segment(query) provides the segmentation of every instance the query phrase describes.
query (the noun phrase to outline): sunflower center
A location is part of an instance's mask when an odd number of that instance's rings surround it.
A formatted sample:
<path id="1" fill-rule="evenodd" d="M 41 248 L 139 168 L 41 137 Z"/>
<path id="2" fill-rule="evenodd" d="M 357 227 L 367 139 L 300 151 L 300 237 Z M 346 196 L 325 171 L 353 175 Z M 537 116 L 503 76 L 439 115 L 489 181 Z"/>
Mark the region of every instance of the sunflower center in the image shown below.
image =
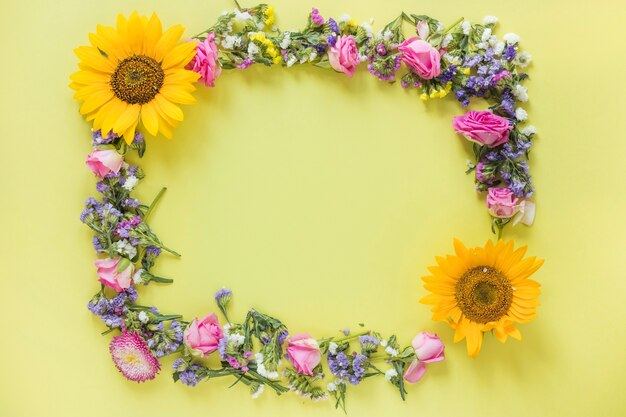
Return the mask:
<path id="1" fill-rule="evenodd" d="M 472 321 L 480 323 L 486 323 L 498 320 L 506 314 L 510 308 L 513 296 L 513 290 L 507 278 L 501 273 L 492 267 L 482 266 L 478 266 L 467 271 L 457 282 L 455 289 L 455 296 L 457 304 L 465 316 Z"/>
<path id="2" fill-rule="evenodd" d="M 142 55 L 135 55 L 124 59 L 120 62 L 112 75 L 110 83 L 115 96 L 121 100 L 130 104 L 144 104 L 150 102 L 158 93 L 164 82 L 164 74 L 163 70 L 158 62 L 150 57 Z"/>

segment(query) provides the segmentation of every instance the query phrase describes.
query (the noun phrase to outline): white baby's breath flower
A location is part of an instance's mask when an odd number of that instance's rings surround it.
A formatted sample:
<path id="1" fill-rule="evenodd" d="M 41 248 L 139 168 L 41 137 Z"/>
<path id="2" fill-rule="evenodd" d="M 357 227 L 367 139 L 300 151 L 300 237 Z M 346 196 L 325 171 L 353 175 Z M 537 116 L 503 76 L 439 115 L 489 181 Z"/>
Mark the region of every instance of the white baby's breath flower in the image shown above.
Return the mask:
<path id="1" fill-rule="evenodd" d="M 383 347 L 387 347 L 388 343 L 389 342 L 385 339 L 384 339 L 380 341 L 380 345 Z"/>
<path id="2" fill-rule="evenodd" d="M 530 125 L 525 127 L 521 130 L 521 132 L 524 136 L 529 137 L 532 135 L 536 134 L 537 131 L 535 126 L 534 125 Z"/>
<path id="3" fill-rule="evenodd" d="M 487 42 L 490 39 L 492 32 L 490 28 L 485 28 L 482 34 L 481 39 L 483 42 Z"/>
<path id="4" fill-rule="evenodd" d="M 234 10 L 235 15 L 235 19 L 242 21 L 250 20 L 253 18 L 252 17 L 249 12 L 245 11 L 246 12 L 242 12 L 237 9 Z"/>
<path id="5" fill-rule="evenodd" d="M 385 350 L 386 353 L 393 357 L 399 356 L 398 355 L 399 351 L 395 349 L 390 346 L 388 346 Z"/>
<path id="6" fill-rule="evenodd" d="M 123 188 L 129 191 L 130 191 L 135 187 L 138 182 L 138 178 L 134 177 L 136 176 L 130 175 L 126 180 L 123 186 Z"/>
<path id="7" fill-rule="evenodd" d="M 462 29 L 464 35 L 469 35 L 471 28 L 471 23 L 468 21 L 463 21 L 461 25 Z"/>
<path id="8" fill-rule="evenodd" d="M 258 54 L 259 50 L 258 46 L 255 43 L 251 42 L 248 45 L 248 51 L 247 49 L 248 54 L 252 57 Z"/>
<path id="9" fill-rule="evenodd" d="M 368 38 L 372 38 L 373 36 L 373 30 L 370 24 L 366 22 L 365 22 L 361 24 L 361 25 L 365 31 Z"/>
<path id="10" fill-rule="evenodd" d="M 445 48 L 449 45 L 452 40 L 453 39 L 452 34 L 449 33 L 444 36 L 441 46 L 444 48 Z"/>
<path id="11" fill-rule="evenodd" d="M 520 67 L 520 68 L 524 68 L 528 66 L 532 59 L 532 55 L 525 51 L 521 51 L 523 52 L 518 53 L 514 59 L 512 60 L 513 64 Z"/>
<path id="12" fill-rule="evenodd" d="M 346 13 L 344 13 L 339 20 L 340 23 L 342 23 L 350 21 L 351 19 L 350 15 Z"/>
<path id="13" fill-rule="evenodd" d="M 517 34 L 513 33 L 508 33 L 504 35 L 503 38 L 508 44 L 513 45 L 517 44 L 520 40 L 520 38 Z"/>
<path id="14" fill-rule="evenodd" d="M 449 53 L 445 53 L 443 57 L 447 62 L 453 65 L 460 65 L 461 61 L 460 57 Z"/>
<path id="15" fill-rule="evenodd" d="M 475 164 L 471 162 L 468 158 L 466 161 L 466 165 L 471 169 L 475 168 Z"/>
<path id="16" fill-rule="evenodd" d="M 290 32 L 285 32 L 285 35 L 282 41 L 281 40 L 280 46 L 282 49 L 286 49 L 290 46 L 291 42 L 290 36 Z"/>
<path id="17" fill-rule="evenodd" d="M 258 387 L 251 395 L 253 399 L 255 399 L 257 398 L 264 392 L 265 386 L 266 385 L 262 384 L 258 386 Z"/>
<path id="18" fill-rule="evenodd" d="M 237 38 L 236 36 L 226 35 L 223 40 L 222 45 L 225 49 L 231 49 L 235 46 L 235 42 Z"/>
<path id="19" fill-rule="evenodd" d="M 290 55 L 286 63 L 287 67 L 289 68 L 293 66 L 297 61 L 297 57 L 294 55 Z"/>
<path id="20" fill-rule="evenodd" d="M 516 107 L 515 113 L 516 119 L 520 121 L 524 121 L 527 120 L 528 116 L 527 112 L 523 109 L 524 108 L 519 107 L 517 109 Z"/>
<path id="21" fill-rule="evenodd" d="M 389 41 L 393 35 L 393 34 L 390 30 L 386 30 L 383 34 L 382 36 L 384 41 Z"/>
<path id="22" fill-rule="evenodd" d="M 337 353 L 337 349 L 338 345 L 334 342 L 330 342 L 329 345 L 329 351 L 332 355 L 336 355 Z"/>
<path id="23" fill-rule="evenodd" d="M 442 32 L 444 28 L 443 24 L 441 22 L 437 22 L 436 32 Z"/>
<path id="24" fill-rule="evenodd" d="M 333 392 L 336 391 L 337 387 L 335 383 L 333 382 L 331 382 L 327 384 L 327 389 L 329 392 Z"/>
<path id="25" fill-rule="evenodd" d="M 519 101 L 524 102 L 528 101 L 528 99 L 527 88 L 518 84 L 512 92 L 512 93 Z"/>
<path id="26" fill-rule="evenodd" d="M 143 277 L 144 269 L 138 269 L 133 276 L 133 282 L 136 284 L 140 284 L 144 282 Z"/>
<path id="27" fill-rule="evenodd" d="M 145 324 L 149 322 L 149 318 L 146 312 L 144 311 L 140 311 L 138 315 L 138 318 L 141 323 Z"/>
<path id="28" fill-rule="evenodd" d="M 488 15 L 483 18 L 483 22 L 486 24 L 494 24 L 498 22 L 498 18 L 495 16 Z"/>
<path id="29" fill-rule="evenodd" d="M 135 257 L 137 253 L 137 249 L 133 246 L 132 246 L 128 240 L 124 239 L 115 243 L 115 251 L 122 255 L 126 255 L 131 259 Z"/>
<path id="30" fill-rule="evenodd" d="M 488 46 L 489 45 L 485 42 L 480 42 L 476 44 L 476 47 L 481 50 L 486 50 Z"/>
<path id="31" fill-rule="evenodd" d="M 505 43 L 501 41 L 496 41 L 496 42 L 493 47 L 494 53 L 494 55 L 499 56 L 503 53 L 505 47 Z"/>
<path id="32" fill-rule="evenodd" d="M 312 51 L 309 56 L 309 60 L 310 62 L 314 61 L 317 57 L 318 56 L 316 51 Z"/>
<path id="33" fill-rule="evenodd" d="M 230 328 L 233 326 L 229 323 L 226 323 L 223 327 L 223 333 L 225 337 L 229 337 L 230 333 Z"/>
<path id="34" fill-rule="evenodd" d="M 391 379 L 393 378 L 398 376 L 398 375 L 397 371 L 393 368 L 392 368 L 385 372 L 385 378 L 389 381 L 393 380 Z"/>
<path id="35" fill-rule="evenodd" d="M 302 64 L 303 64 L 307 62 L 308 60 L 308 55 L 304 55 L 300 58 L 299 63 Z"/>
<path id="36" fill-rule="evenodd" d="M 234 334 L 230 334 L 228 337 L 229 342 L 231 342 L 233 346 L 237 347 L 243 345 L 245 341 L 245 336 L 241 334 L 235 333 Z"/>

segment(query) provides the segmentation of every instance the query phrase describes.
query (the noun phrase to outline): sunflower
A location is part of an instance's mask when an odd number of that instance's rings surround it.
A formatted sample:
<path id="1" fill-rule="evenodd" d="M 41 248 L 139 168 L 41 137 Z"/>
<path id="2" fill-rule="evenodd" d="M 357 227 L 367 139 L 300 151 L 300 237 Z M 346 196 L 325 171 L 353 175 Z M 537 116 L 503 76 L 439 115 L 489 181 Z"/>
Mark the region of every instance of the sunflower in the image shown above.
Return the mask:
<path id="1" fill-rule="evenodd" d="M 132 143 L 139 120 L 149 133 L 156 136 L 159 132 L 171 139 L 173 129 L 183 118 L 183 112 L 177 104 L 192 104 L 196 101 L 190 93 L 195 90 L 194 83 L 200 75 L 184 68 L 195 55 L 196 42 L 177 43 L 185 30 L 181 24 L 175 25 L 163 32 L 159 18 L 154 13 L 149 19 L 134 12 L 127 18 L 119 14 L 116 28 L 98 25 L 95 33 L 88 35 L 92 46 L 81 46 L 74 51 L 80 60 L 79 65 L 80 70 L 72 75 L 70 87 L 76 91 L 74 98 L 83 101 L 79 112 L 86 116 L 87 121 L 93 120 L 93 128 L 106 134 L 111 131 L 125 138 L 128 143 Z"/>
<path id="2" fill-rule="evenodd" d="M 540 284 L 528 278 L 543 264 L 543 260 L 538 260 L 534 257 L 523 259 L 527 246 L 514 250 L 513 242 L 498 241 L 496 245 L 490 240 L 484 247 L 466 248 L 460 241 L 455 239 L 454 244 L 456 255 L 449 255 L 445 258 L 436 257 L 437 266 L 432 266 L 428 268 L 432 275 L 423 277 L 426 289 L 432 293 L 422 298 L 420 302 L 432 305 L 433 321 L 446 321 L 455 330 L 454 343 L 466 338 L 468 355 L 475 358 L 480 351 L 484 332 L 493 331 L 498 340 L 504 344 L 508 336 L 521 340 L 521 334 L 514 324 L 527 322 L 536 317 L 537 298 L 540 294 Z"/>

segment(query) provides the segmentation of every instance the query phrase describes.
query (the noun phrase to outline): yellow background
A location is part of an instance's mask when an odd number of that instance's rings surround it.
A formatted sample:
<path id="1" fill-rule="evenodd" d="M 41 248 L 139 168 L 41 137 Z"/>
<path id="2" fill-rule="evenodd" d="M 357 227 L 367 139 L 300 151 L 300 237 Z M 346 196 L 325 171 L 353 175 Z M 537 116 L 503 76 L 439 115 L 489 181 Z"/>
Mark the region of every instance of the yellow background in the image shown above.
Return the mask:
<path id="1" fill-rule="evenodd" d="M 508 229 L 504 235 L 530 247 L 529 253 L 547 259 L 535 278 L 542 283 L 540 318 L 521 327 L 524 340 L 500 344 L 489 335 L 477 360 L 466 357 L 464 344 L 452 344 L 452 330 L 430 320 L 429 309 L 416 301 L 425 294 L 419 279 L 435 256 L 450 253 L 454 235 L 473 246 L 492 238 L 483 202 L 472 190 L 472 178 L 463 174 L 471 147 L 451 130 L 451 117 L 463 111 L 452 99 L 422 103 L 415 94 L 377 81 L 362 68 L 353 79 L 314 68 L 268 69 L 257 66 L 245 72 L 225 72 L 215 88 L 198 92 L 199 104 L 188 109 L 173 141 L 149 140 L 146 160 L 141 163 L 148 175 L 138 192 L 147 201 L 164 185 L 170 188 L 151 221 L 164 242 L 184 254 L 179 260 L 164 256 L 155 271 L 177 279 L 173 286 L 152 285 L 141 290 L 140 301 L 191 317 L 215 310 L 211 294 L 225 284 L 234 290 L 233 316 L 241 317 L 251 305 L 284 319 L 292 332 L 308 331 L 320 337 L 360 322 L 386 333 L 396 332 L 404 344 L 419 330 L 436 331 L 447 344 L 447 361 L 430 366 L 424 380 L 410 387 L 407 403 L 381 377 L 349 391 L 348 410 L 352 416 L 623 416 L 626 367 L 624 225 L 625 194 L 623 74 L 626 70 L 623 42 L 625 13 L 620 1 L 391 1 L 377 2 L 319 0 L 315 3 L 275 0 L 279 23 L 284 30 L 302 26 L 311 5 L 317 5 L 325 17 L 340 17 L 345 10 L 361 22 L 375 16 L 375 30 L 403 11 L 429 14 L 448 23 L 462 15 L 477 22 L 487 13 L 500 17 L 497 33 L 517 32 L 533 57 L 527 109 L 539 132 L 531 158 L 538 209 L 535 227 Z M 1 271 L 0 416 L 77 416 L 338 415 L 330 401 L 314 404 L 290 394 L 278 399 L 269 391 L 254 402 L 242 386 L 226 389 L 232 380 L 216 380 L 191 389 L 171 382 L 169 359 L 157 381 L 139 385 L 125 381 L 110 362 L 107 337 L 98 335 L 105 327 L 84 308 L 97 287 L 89 230 L 77 220 L 83 200 L 94 193 L 94 180 L 83 164 L 90 147 L 90 133 L 66 84 L 77 63 L 71 49 L 85 43 L 97 23 L 112 25 L 118 12 L 158 12 L 165 24 L 184 23 L 190 36 L 209 26 L 223 9 L 233 7 L 228 1 L 39 1 L 3 1 L 0 26 L 2 101 L 0 182 L 2 186 L 0 256 Z"/>

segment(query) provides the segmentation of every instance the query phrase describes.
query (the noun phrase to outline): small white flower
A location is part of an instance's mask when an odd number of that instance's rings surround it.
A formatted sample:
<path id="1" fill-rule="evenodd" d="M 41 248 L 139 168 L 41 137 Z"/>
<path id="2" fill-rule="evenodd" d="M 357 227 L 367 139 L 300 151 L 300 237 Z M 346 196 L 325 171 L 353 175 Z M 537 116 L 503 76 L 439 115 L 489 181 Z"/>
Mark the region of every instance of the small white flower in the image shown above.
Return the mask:
<path id="1" fill-rule="evenodd" d="M 522 86 L 518 84 L 512 92 L 512 93 L 519 101 L 524 102 L 528 101 L 528 99 L 527 88 Z"/>
<path id="2" fill-rule="evenodd" d="M 525 51 L 521 51 L 523 52 L 518 53 L 514 59 L 513 60 L 513 64 L 520 67 L 520 68 L 524 68 L 528 66 L 532 59 L 532 55 Z"/>
<path id="3" fill-rule="evenodd" d="M 494 53 L 496 56 L 500 56 L 503 52 L 505 47 L 505 43 L 501 41 L 497 41 L 493 47 L 494 51 Z"/>
<path id="4" fill-rule="evenodd" d="M 399 356 L 398 355 L 399 352 L 395 349 L 394 349 L 390 346 L 388 346 L 385 350 L 386 353 L 393 357 Z"/>
<path id="5" fill-rule="evenodd" d="M 444 28 L 443 24 L 441 22 L 437 22 L 436 32 L 442 32 Z"/>
<path id="6" fill-rule="evenodd" d="M 295 55 L 291 55 L 287 61 L 286 64 L 288 68 L 289 68 L 294 65 L 297 61 L 297 57 Z"/>
<path id="7" fill-rule="evenodd" d="M 251 42 L 248 45 L 248 54 L 252 57 L 258 54 L 259 50 L 258 46 L 255 43 Z"/>
<path id="8" fill-rule="evenodd" d="M 335 383 L 333 382 L 331 382 L 327 384 L 327 389 L 329 392 L 333 392 L 336 391 L 337 387 Z"/>
<path id="9" fill-rule="evenodd" d="M 237 9 L 234 10 L 235 15 L 235 19 L 242 21 L 251 20 L 252 18 L 252 16 L 246 11 L 247 12 L 242 12 Z"/>
<path id="10" fill-rule="evenodd" d="M 259 397 L 263 392 L 265 388 L 265 385 L 263 384 L 262 383 L 252 395 L 251 395 L 253 399 L 255 399 Z"/>
<path id="11" fill-rule="evenodd" d="M 318 56 L 316 51 L 314 51 L 310 53 L 309 57 L 309 61 L 314 61 L 317 57 Z"/>
<path id="12" fill-rule="evenodd" d="M 383 347 L 387 347 L 388 343 L 387 340 L 384 339 L 380 341 L 380 345 Z"/>
<path id="13" fill-rule="evenodd" d="M 290 32 L 286 32 L 284 37 L 280 44 L 280 46 L 282 49 L 286 49 L 290 46 L 291 42 L 290 36 Z"/>
<path id="14" fill-rule="evenodd" d="M 365 22 L 361 25 L 365 31 L 368 38 L 372 38 L 373 36 L 373 30 L 370 24 Z"/>
<path id="15" fill-rule="evenodd" d="M 527 120 L 528 116 L 527 112 L 522 108 L 521 107 L 517 107 L 515 111 L 515 115 L 518 121 L 523 121 Z"/>
<path id="16" fill-rule="evenodd" d="M 136 284 L 140 284 L 144 281 L 142 276 L 145 271 L 143 270 L 145 269 L 138 269 L 135 273 L 133 277 L 133 282 Z"/>
<path id="17" fill-rule="evenodd" d="M 385 372 L 385 378 L 389 381 L 393 380 L 391 379 L 393 378 L 398 376 L 398 375 L 397 371 L 393 368 L 392 368 Z"/>
<path id="18" fill-rule="evenodd" d="M 341 23 L 347 22 L 351 20 L 350 14 L 344 13 L 341 17 L 339 21 Z"/>
<path id="19" fill-rule="evenodd" d="M 481 50 L 486 50 L 488 46 L 489 45 L 485 42 L 481 42 L 476 44 L 476 47 Z"/>
<path id="20" fill-rule="evenodd" d="M 367 55 L 362 55 L 358 58 L 360 58 L 360 62 L 365 62 L 369 60 L 367 59 L 369 59 Z"/>
<path id="21" fill-rule="evenodd" d="M 444 48 L 445 48 L 449 45 L 452 40 L 453 39 L 452 34 L 449 33 L 444 36 L 441 46 Z"/>
<path id="22" fill-rule="evenodd" d="M 469 35 L 471 27 L 471 23 L 468 21 L 463 21 L 461 25 L 462 29 L 464 35 Z"/>
<path id="23" fill-rule="evenodd" d="M 528 137 L 537 133 L 536 127 L 532 125 L 531 125 L 524 127 L 521 131 L 521 132 L 524 136 Z"/>
<path id="24" fill-rule="evenodd" d="M 123 186 L 123 188 L 129 191 L 130 191 L 135 187 L 138 182 L 138 178 L 134 177 L 136 176 L 130 175 L 126 180 Z"/>
<path id="25" fill-rule="evenodd" d="M 330 342 L 329 345 L 329 351 L 332 355 L 336 355 L 337 353 L 337 349 L 338 345 L 334 342 Z"/>
<path id="26" fill-rule="evenodd" d="M 223 40 L 222 45 L 225 49 L 232 49 L 235 45 L 237 38 L 236 36 L 226 35 Z"/>
<path id="27" fill-rule="evenodd" d="M 230 333 L 231 324 L 230 323 L 226 323 L 223 327 L 223 333 L 225 337 L 229 337 Z"/>
<path id="28" fill-rule="evenodd" d="M 245 340 L 245 336 L 241 334 L 236 333 L 234 334 L 230 334 L 228 337 L 228 341 L 231 342 L 234 347 L 242 346 L 243 345 Z"/>
<path id="29" fill-rule="evenodd" d="M 393 35 L 393 34 L 390 30 L 386 30 L 383 34 L 383 40 L 385 41 L 389 41 Z"/>
<path id="30" fill-rule="evenodd" d="M 115 249 L 119 254 L 126 255 L 131 259 L 135 257 L 137 253 L 137 249 L 135 247 L 131 245 L 129 241 L 125 239 L 118 241 L 115 245 Z"/>
<path id="31" fill-rule="evenodd" d="M 148 323 L 149 319 L 149 318 L 145 311 L 142 311 L 138 314 L 138 318 L 140 322 L 144 324 Z"/>
<path id="32" fill-rule="evenodd" d="M 258 30 L 263 30 L 265 26 L 265 23 L 263 22 L 258 22 L 257 25 Z"/>
<path id="33" fill-rule="evenodd" d="M 483 42 L 487 42 L 490 39 L 492 32 L 490 28 L 485 28 L 482 34 L 481 39 Z"/>
<path id="34" fill-rule="evenodd" d="M 520 38 L 517 34 L 513 33 L 508 33 L 504 35 L 503 38 L 508 44 L 513 45 L 517 44 L 520 40 Z"/>
<path id="35" fill-rule="evenodd" d="M 457 56 L 449 53 L 445 53 L 443 57 L 447 62 L 453 65 L 460 65 L 461 61 L 460 57 Z"/>
<path id="36" fill-rule="evenodd" d="M 483 18 L 483 22 L 486 24 L 494 24 L 498 22 L 498 18 L 495 16 L 488 15 Z"/>
<path id="37" fill-rule="evenodd" d="M 473 163 L 468 159 L 467 161 L 466 159 L 466 165 L 471 169 L 475 168 L 475 164 Z"/>

